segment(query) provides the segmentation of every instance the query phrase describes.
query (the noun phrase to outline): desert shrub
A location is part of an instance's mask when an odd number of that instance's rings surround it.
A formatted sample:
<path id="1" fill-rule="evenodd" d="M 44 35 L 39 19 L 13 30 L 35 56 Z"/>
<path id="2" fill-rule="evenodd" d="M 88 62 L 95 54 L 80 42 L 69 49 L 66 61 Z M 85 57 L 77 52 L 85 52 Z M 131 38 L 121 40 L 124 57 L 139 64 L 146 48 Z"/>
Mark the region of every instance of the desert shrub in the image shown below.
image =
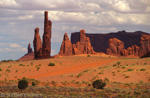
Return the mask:
<path id="1" fill-rule="evenodd" d="M 32 82 L 32 86 L 35 86 L 36 85 L 35 82 Z"/>
<path id="2" fill-rule="evenodd" d="M 106 78 L 103 80 L 107 83 L 109 83 L 110 80 L 107 78 Z"/>
<path id="3" fill-rule="evenodd" d="M 117 66 L 118 65 L 114 64 L 113 67 Z"/>
<path id="4" fill-rule="evenodd" d="M 103 88 L 107 85 L 106 84 L 102 79 L 97 79 L 99 80 L 96 80 L 92 83 L 93 87 L 93 88 L 100 89 L 105 89 Z"/>
<path id="5" fill-rule="evenodd" d="M 129 78 L 131 76 L 125 76 L 125 78 Z"/>
<path id="6" fill-rule="evenodd" d="M 28 81 L 25 79 L 21 79 L 23 80 L 19 80 L 18 83 L 18 88 L 22 90 L 23 89 L 27 88 L 28 86 Z"/>
<path id="7" fill-rule="evenodd" d="M 33 62 L 31 62 L 31 67 L 33 64 Z"/>
<path id="8" fill-rule="evenodd" d="M 147 63 L 144 63 L 144 65 L 147 65 Z"/>
<path id="9" fill-rule="evenodd" d="M 117 65 L 120 65 L 120 62 L 117 62 Z"/>
<path id="10" fill-rule="evenodd" d="M 77 78 L 78 78 L 83 75 L 85 75 L 83 73 L 79 73 L 77 76 Z"/>
<path id="11" fill-rule="evenodd" d="M 10 62 L 14 60 L 9 59 L 11 60 L 3 60 L 0 62 Z"/>
<path id="12" fill-rule="evenodd" d="M 56 84 L 56 81 L 51 81 L 51 82 L 53 85 Z"/>
<path id="13" fill-rule="evenodd" d="M 41 67 L 37 67 L 37 72 L 40 68 Z"/>
<path id="14" fill-rule="evenodd" d="M 134 91 L 135 96 L 136 95 L 140 95 L 142 93 L 139 91 Z"/>
<path id="15" fill-rule="evenodd" d="M 6 68 L 6 72 L 10 73 L 9 72 L 12 70 L 7 69 Z"/>
<path id="16" fill-rule="evenodd" d="M 90 55 L 87 55 L 87 57 L 90 57 Z"/>
<path id="17" fill-rule="evenodd" d="M 2 71 L 2 68 L 0 68 L 0 71 Z"/>
<path id="18" fill-rule="evenodd" d="M 128 71 L 134 71 L 134 69 L 128 69 Z"/>
<path id="19" fill-rule="evenodd" d="M 140 69 L 140 71 L 147 71 L 145 70 L 147 69 L 144 68 Z"/>
<path id="20" fill-rule="evenodd" d="M 19 64 L 19 66 L 26 66 L 23 64 Z"/>
<path id="21" fill-rule="evenodd" d="M 49 66 L 55 66 L 55 63 L 51 63 L 53 62 L 49 63 L 48 67 Z"/>
<path id="22" fill-rule="evenodd" d="M 125 69 L 124 65 L 122 68 L 123 69 Z"/>

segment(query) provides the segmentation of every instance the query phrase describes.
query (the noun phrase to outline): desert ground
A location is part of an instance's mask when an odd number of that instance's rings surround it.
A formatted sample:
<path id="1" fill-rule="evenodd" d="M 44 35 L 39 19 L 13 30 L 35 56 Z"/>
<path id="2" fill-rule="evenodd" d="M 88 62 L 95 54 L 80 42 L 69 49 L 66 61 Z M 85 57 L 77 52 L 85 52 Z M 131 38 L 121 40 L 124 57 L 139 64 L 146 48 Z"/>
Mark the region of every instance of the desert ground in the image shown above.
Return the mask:
<path id="1" fill-rule="evenodd" d="M 36 93 L 41 94 L 46 97 L 57 97 L 61 98 L 68 97 L 79 97 L 83 98 L 94 97 L 110 98 L 108 97 L 121 98 L 136 98 L 134 97 L 143 98 L 150 98 L 150 58 L 134 58 L 118 57 L 106 55 L 102 53 L 97 54 L 87 55 L 87 54 L 71 56 L 60 56 L 56 58 L 46 59 L 41 60 L 19 61 L 4 61 L 0 62 L 0 93 L 8 92 L 15 93 L 24 92 L 32 94 Z M 103 90 L 96 89 L 92 87 L 92 82 L 97 79 L 102 79 L 106 81 L 107 85 Z M 29 82 L 29 87 L 22 91 L 17 88 L 18 79 L 26 78 Z M 33 87 L 30 83 L 34 81 L 37 85 Z M 54 66 L 49 66 L 50 63 L 54 63 Z"/>

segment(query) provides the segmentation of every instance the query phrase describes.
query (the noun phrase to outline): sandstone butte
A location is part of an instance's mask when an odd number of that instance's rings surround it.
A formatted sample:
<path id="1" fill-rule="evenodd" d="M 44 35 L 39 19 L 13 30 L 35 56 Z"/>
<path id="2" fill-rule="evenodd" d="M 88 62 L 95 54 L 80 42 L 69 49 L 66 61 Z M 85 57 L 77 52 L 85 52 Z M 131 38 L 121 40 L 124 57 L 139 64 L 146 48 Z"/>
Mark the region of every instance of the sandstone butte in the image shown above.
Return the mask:
<path id="1" fill-rule="evenodd" d="M 110 39 L 109 42 L 109 48 L 107 50 L 107 54 L 111 55 L 120 56 L 128 56 L 130 55 L 142 57 L 146 57 L 150 56 L 150 35 L 144 35 L 144 33 L 141 37 L 140 42 L 140 46 L 135 45 L 131 45 L 133 46 L 127 48 L 126 50 L 124 47 L 124 43 L 118 39 L 114 38 Z"/>
<path id="2" fill-rule="evenodd" d="M 90 40 L 87 36 L 86 38 L 85 31 L 86 30 L 80 30 L 80 38 L 78 42 L 76 44 L 72 44 L 68 37 L 67 33 L 64 34 L 64 36 L 61 46 L 60 50 L 59 55 L 70 55 L 85 54 L 93 54 L 96 52 L 93 50 L 93 46 L 92 48 Z"/>
<path id="3" fill-rule="evenodd" d="M 51 30 L 52 26 L 52 22 L 49 20 L 48 19 L 48 11 L 45 11 L 44 17 L 45 15 L 44 19 L 45 17 L 44 22 L 44 28 L 43 41 L 43 45 L 39 34 L 39 28 L 37 28 L 39 27 L 35 28 L 34 40 L 33 39 L 34 52 L 34 56 L 35 54 L 34 58 L 37 59 L 43 59 L 50 58 L 51 48 L 51 34 L 52 36 L 51 32 L 52 34 Z"/>

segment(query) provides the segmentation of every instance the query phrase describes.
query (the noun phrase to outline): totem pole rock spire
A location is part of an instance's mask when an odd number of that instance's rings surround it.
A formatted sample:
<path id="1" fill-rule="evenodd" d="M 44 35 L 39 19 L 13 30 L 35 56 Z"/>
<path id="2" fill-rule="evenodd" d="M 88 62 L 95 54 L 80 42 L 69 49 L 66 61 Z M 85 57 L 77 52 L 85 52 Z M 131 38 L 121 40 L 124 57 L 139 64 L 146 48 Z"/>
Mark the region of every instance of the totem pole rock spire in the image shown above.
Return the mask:
<path id="1" fill-rule="evenodd" d="M 51 49 L 51 31 L 52 23 L 49 19 L 48 21 L 48 11 L 45 11 L 44 18 L 45 16 L 44 23 L 44 28 L 43 41 L 42 50 L 43 58 L 49 58 L 50 57 Z"/>
<path id="2" fill-rule="evenodd" d="M 39 27 L 35 28 L 34 41 L 33 39 L 34 51 L 34 57 L 35 59 L 39 59 L 42 58 L 42 44 L 41 39 L 39 33 L 39 28 L 37 28 Z"/>
<path id="3" fill-rule="evenodd" d="M 31 53 L 32 51 L 31 44 L 29 42 L 28 46 L 27 50 L 28 48 L 28 53 Z"/>

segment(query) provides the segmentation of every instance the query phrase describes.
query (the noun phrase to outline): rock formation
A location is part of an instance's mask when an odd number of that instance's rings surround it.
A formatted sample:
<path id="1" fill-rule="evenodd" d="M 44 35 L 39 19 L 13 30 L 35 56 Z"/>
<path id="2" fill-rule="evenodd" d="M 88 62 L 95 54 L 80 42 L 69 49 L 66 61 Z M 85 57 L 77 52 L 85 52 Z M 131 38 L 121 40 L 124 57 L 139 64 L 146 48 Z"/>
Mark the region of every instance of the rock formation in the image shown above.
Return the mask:
<path id="1" fill-rule="evenodd" d="M 19 61 L 28 60 L 33 60 L 34 58 L 34 52 L 32 51 L 31 44 L 29 42 L 27 49 L 28 50 L 27 54 L 26 54 L 22 57 L 18 59 Z"/>
<path id="2" fill-rule="evenodd" d="M 132 46 L 127 48 L 128 54 L 129 55 L 139 56 L 139 47 L 136 45 L 132 45 Z"/>
<path id="3" fill-rule="evenodd" d="M 28 45 L 28 53 L 29 53 L 33 52 L 31 46 L 30 42 Z"/>
<path id="4" fill-rule="evenodd" d="M 106 53 L 106 51 L 109 46 L 109 39 L 114 38 L 116 38 L 123 42 L 124 44 L 125 49 L 129 48 L 127 47 L 132 47 L 130 46 L 137 44 L 135 45 L 140 46 L 140 39 L 142 34 L 149 34 L 141 31 L 131 32 L 121 31 L 117 31 L 119 32 L 115 32 L 100 34 L 101 33 L 93 34 L 95 32 L 91 32 L 91 35 L 90 32 L 85 34 L 87 35 L 85 36 L 89 37 L 90 41 L 91 41 L 91 45 L 92 45 L 95 52 L 102 52 Z M 72 44 L 74 44 L 78 42 L 80 38 L 80 32 L 74 32 L 76 33 L 71 33 L 71 40 Z"/>
<path id="5" fill-rule="evenodd" d="M 41 59 L 42 57 L 42 43 L 39 33 L 39 28 L 37 28 L 39 27 L 35 28 L 34 41 L 33 39 L 34 52 L 35 59 Z"/>
<path id="6" fill-rule="evenodd" d="M 50 58 L 51 48 L 51 31 L 52 23 L 49 19 L 48 21 L 48 13 L 46 10 L 44 16 L 45 16 L 44 23 L 44 28 L 43 41 L 43 45 L 39 34 L 39 30 L 38 26 L 35 30 L 34 40 L 33 43 L 34 47 L 34 51 L 35 59 L 41 59 Z"/>
<path id="7" fill-rule="evenodd" d="M 69 39 L 67 35 L 67 33 L 65 33 L 64 37 L 60 50 L 59 55 L 70 55 L 85 54 L 91 54 L 95 53 L 92 46 L 91 45 L 90 39 L 87 37 L 86 38 L 85 31 L 86 30 L 80 30 L 80 39 L 77 43 L 72 45 L 72 44 Z"/>
<path id="8" fill-rule="evenodd" d="M 74 55 L 79 54 L 91 54 L 95 53 L 92 46 L 91 45 L 90 39 L 87 37 L 86 38 L 85 31 L 86 30 L 80 30 L 80 37 L 79 41 L 75 44 L 73 44 L 73 53 Z"/>
<path id="9" fill-rule="evenodd" d="M 109 48 L 107 50 L 107 54 L 112 55 L 120 56 L 122 51 L 123 49 L 124 51 L 124 43 L 118 39 L 117 38 L 113 38 L 109 40 Z"/>
<path id="10" fill-rule="evenodd" d="M 141 37 L 140 45 L 139 52 L 140 57 L 150 57 L 150 35 L 144 35 L 144 33 Z"/>
<path id="11" fill-rule="evenodd" d="M 59 55 L 66 55 L 64 56 L 68 55 L 72 55 L 72 44 L 69 39 L 67 33 L 65 33 L 64 36 L 61 46 L 60 50 Z"/>
<path id="12" fill-rule="evenodd" d="M 139 56 L 139 47 L 136 45 L 132 45 L 132 46 L 127 48 L 126 50 L 124 47 L 124 43 L 121 41 L 115 38 L 111 39 L 109 41 L 109 48 L 107 50 L 107 54 L 111 55 L 122 56 L 127 56 L 131 55 L 135 56 Z"/>
<path id="13" fill-rule="evenodd" d="M 43 39 L 43 43 L 42 47 L 43 45 L 42 50 L 43 58 L 49 58 L 50 57 L 51 49 L 51 31 L 52 23 L 49 19 L 48 21 L 48 13 L 49 12 L 45 11 L 45 15 L 44 26 L 44 30 Z"/>

